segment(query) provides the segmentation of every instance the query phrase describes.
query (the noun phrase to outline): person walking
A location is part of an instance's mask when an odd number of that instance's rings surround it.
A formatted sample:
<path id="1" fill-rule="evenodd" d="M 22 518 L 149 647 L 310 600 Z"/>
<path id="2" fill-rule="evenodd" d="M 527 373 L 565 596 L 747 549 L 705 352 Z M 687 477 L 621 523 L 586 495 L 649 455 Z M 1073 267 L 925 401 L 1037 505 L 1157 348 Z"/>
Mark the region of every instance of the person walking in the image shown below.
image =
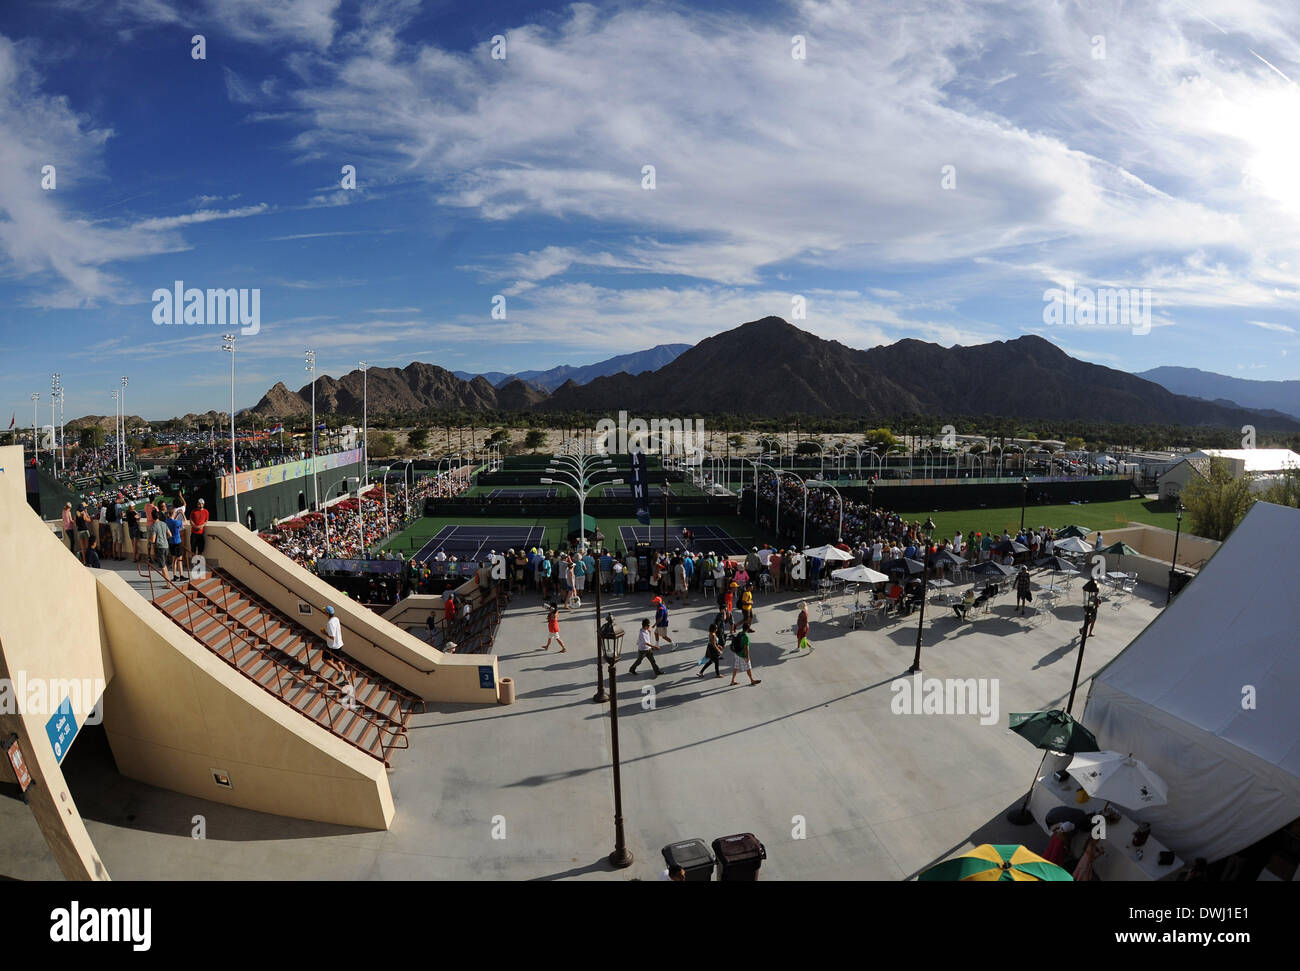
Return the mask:
<path id="1" fill-rule="evenodd" d="M 738 586 L 733 580 L 727 587 L 723 594 L 723 610 L 725 611 L 729 628 L 729 634 L 734 635 L 736 631 L 736 624 L 734 619 L 735 601 L 735 597 Z"/>
<path id="2" fill-rule="evenodd" d="M 720 678 L 721 676 L 719 664 L 722 657 L 723 651 L 719 633 L 719 626 L 716 621 L 709 626 L 709 636 L 705 654 L 700 663 L 700 670 L 697 676 L 702 677 L 711 663 L 715 667 L 715 677 Z"/>
<path id="3" fill-rule="evenodd" d="M 683 606 L 686 604 L 687 596 L 687 573 L 684 556 L 680 556 L 676 558 L 675 564 L 673 569 L 676 592 L 680 593 L 680 601 Z"/>
<path id="4" fill-rule="evenodd" d="M 762 680 L 754 679 L 750 657 L 750 638 L 743 630 L 731 640 L 731 648 L 734 656 L 731 685 L 735 686 L 737 673 L 742 672 L 747 673 L 751 684 L 759 684 Z"/>
<path id="5" fill-rule="evenodd" d="M 656 606 L 656 610 L 654 630 L 654 640 L 657 647 L 661 638 L 669 644 L 674 643 L 668 633 L 669 628 L 668 609 L 662 597 L 656 596 L 652 601 Z"/>
<path id="6" fill-rule="evenodd" d="M 343 647 L 343 640 L 341 630 L 341 624 L 332 605 L 326 605 L 325 610 L 327 621 L 324 627 L 319 631 L 325 642 L 325 646 L 332 651 L 341 651 Z M 321 648 L 321 676 L 325 677 L 327 667 L 331 673 L 330 680 L 336 675 L 341 675 L 340 671 L 331 661 L 325 650 Z M 308 647 L 304 667 L 310 670 L 310 651 Z"/>
<path id="7" fill-rule="evenodd" d="M 746 584 L 744 590 L 741 595 L 741 605 L 743 625 L 743 630 L 747 633 L 751 633 L 753 629 L 753 587 L 752 582 Z"/>
<path id="8" fill-rule="evenodd" d="M 658 649 L 652 641 L 650 632 L 651 622 L 649 618 L 643 618 L 637 641 L 638 653 L 636 659 L 628 669 L 629 674 L 634 673 L 639 665 L 644 660 L 648 660 L 654 671 L 654 676 L 658 677 L 662 673 L 652 653 Z"/>
<path id="9" fill-rule="evenodd" d="M 160 506 L 155 508 L 155 514 L 151 531 L 151 537 L 155 552 L 154 556 L 156 564 L 167 580 L 172 580 L 168 566 L 168 558 L 170 534 L 166 521 L 163 517 L 165 507 Z"/>
<path id="10" fill-rule="evenodd" d="M 1016 606 L 1016 613 L 1023 615 L 1027 605 L 1032 599 L 1032 594 L 1030 589 L 1031 579 L 1027 567 L 1022 566 L 1016 577 L 1015 584 L 1017 601 Z"/>
<path id="11" fill-rule="evenodd" d="M 548 637 L 546 643 L 543 645 L 542 650 L 549 650 L 550 644 L 553 638 L 559 645 L 562 653 L 567 652 L 567 648 L 559 634 L 559 630 L 558 615 L 559 617 L 558 605 L 554 603 L 548 603 L 547 622 Z"/>
<path id="12" fill-rule="evenodd" d="M 811 646 L 808 640 L 808 635 L 810 627 L 808 608 L 806 602 L 801 601 L 799 604 L 799 612 L 796 623 L 797 649 L 800 650 L 806 649 L 811 651 Z"/>

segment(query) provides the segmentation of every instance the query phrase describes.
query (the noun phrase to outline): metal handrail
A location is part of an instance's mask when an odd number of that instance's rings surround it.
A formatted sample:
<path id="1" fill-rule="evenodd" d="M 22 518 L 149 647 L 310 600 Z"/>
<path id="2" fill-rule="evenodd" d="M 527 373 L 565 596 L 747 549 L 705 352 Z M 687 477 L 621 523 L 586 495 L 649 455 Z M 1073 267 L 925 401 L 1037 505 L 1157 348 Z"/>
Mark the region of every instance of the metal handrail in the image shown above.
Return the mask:
<path id="1" fill-rule="evenodd" d="M 209 575 L 229 586 L 234 596 L 245 598 L 259 608 L 263 625 L 263 640 L 269 647 L 273 647 L 266 632 L 267 617 L 269 613 L 281 614 L 277 609 L 254 593 L 243 588 L 229 580 L 222 581 L 218 571 L 212 570 Z M 354 682 L 362 672 L 374 683 L 382 676 L 353 662 L 331 649 L 318 647 L 322 659 L 329 657 L 331 665 L 339 669 Z M 390 694 L 400 696 L 414 704 L 420 701 L 416 696 L 384 679 L 383 690 Z M 293 622 L 286 617 L 277 616 L 277 621 L 291 634 L 299 637 L 293 629 Z M 357 699 L 358 702 L 385 719 L 390 718 L 385 713 Z M 227 612 L 232 620 L 251 630 L 248 626 Z M 203 592 L 199 591 L 201 596 L 208 597 Z"/>
<path id="2" fill-rule="evenodd" d="M 231 657 L 227 658 L 219 650 L 215 651 L 217 657 L 229 664 L 242 674 L 271 693 L 271 689 L 256 679 L 249 676 L 239 665 L 233 645 L 233 632 L 230 626 L 240 622 L 228 614 L 232 625 L 226 625 L 219 616 L 202 604 L 198 604 L 199 609 L 226 630 L 231 651 Z M 155 599 L 154 595 L 153 573 L 158 572 L 168 587 L 180 593 L 186 602 L 188 628 L 187 633 L 194 637 L 192 617 L 193 598 L 186 595 L 184 590 L 167 577 L 150 561 L 145 561 L 146 572 L 139 572 L 143 576 L 147 575 L 150 583 L 151 601 Z M 284 696 L 282 675 L 287 674 L 292 681 L 296 681 L 313 690 L 317 690 L 314 685 L 264 652 L 259 652 L 264 659 L 274 667 L 277 677 L 278 696 L 282 702 L 289 704 Z M 409 748 L 409 742 L 399 747 L 395 741 L 388 746 L 382 744 L 384 733 L 405 740 L 405 727 L 400 725 L 396 729 L 378 724 L 371 718 L 357 709 L 348 709 L 377 730 L 381 741 L 381 750 L 386 752 L 392 748 Z M 328 718 L 330 733 L 375 758 L 373 752 L 339 732 L 335 723 L 337 717 L 330 699 L 322 693 L 325 701 L 325 712 Z M 388 760 L 380 756 L 380 760 L 388 766 Z M 249 632 L 256 638 L 256 632 L 249 628 Z M 315 721 L 312 716 L 306 716 Z"/>
<path id="3" fill-rule="evenodd" d="M 436 672 L 436 667 L 425 669 L 419 667 L 394 653 L 382 645 L 370 640 L 371 645 L 421 674 L 432 674 Z M 239 556 L 244 563 L 251 567 L 256 569 L 269 579 L 277 583 L 281 583 L 261 566 L 253 562 L 246 556 L 231 548 L 232 553 Z"/>

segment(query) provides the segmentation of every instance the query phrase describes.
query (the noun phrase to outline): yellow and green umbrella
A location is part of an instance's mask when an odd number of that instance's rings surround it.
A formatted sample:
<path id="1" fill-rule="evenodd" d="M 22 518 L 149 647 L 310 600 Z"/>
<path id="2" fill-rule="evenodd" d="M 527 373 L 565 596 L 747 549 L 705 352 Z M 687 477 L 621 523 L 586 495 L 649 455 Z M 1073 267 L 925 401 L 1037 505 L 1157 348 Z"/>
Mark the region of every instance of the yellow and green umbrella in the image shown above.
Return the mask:
<path id="1" fill-rule="evenodd" d="M 963 855 L 940 863 L 920 874 L 918 879 L 922 881 L 1073 881 L 1070 873 L 1020 845 L 1002 844 L 983 844 Z"/>

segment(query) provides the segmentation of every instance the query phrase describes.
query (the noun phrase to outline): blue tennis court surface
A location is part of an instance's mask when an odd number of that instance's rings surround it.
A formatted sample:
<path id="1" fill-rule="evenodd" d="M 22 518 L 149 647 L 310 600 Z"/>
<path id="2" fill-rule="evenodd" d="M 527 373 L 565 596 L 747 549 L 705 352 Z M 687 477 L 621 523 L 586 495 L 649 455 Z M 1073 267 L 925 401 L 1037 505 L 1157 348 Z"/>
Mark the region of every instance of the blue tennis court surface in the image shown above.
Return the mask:
<path id="1" fill-rule="evenodd" d="M 722 527 L 715 525 L 689 526 L 695 536 L 689 547 L 693 552 L 700 553 L 712 552 L 724 555 L 740 555 L 747 552 L 747 548 L 734 538 Z M 631 550 L 637 542 L 648 542 L 657 547 L 663 543 L 663 525 L 638 526 L 619 526 L 621 540 L 625 549 Z M 668 533 L 668 543 L 671 548 L 679 550 L 684 548 L 681 527 L 669 526 Z"/>
<path id="2" fill-rule="evenodd" d="M 483 561 L 492 549 L 501 554 L 510 549 L 528 548 L 542 544 L 544 537 L 543 527 L 479 526 L 448 525 L 434 536 L 413 556 L 412 560 L 424 560 L 433 558 L 440 549 L 456 556 L 458 560 Z"/>
<path id="3" fill-rule="evenodd" d="M 600 494 L 605 497 L 630 499 L 633 495 L 632 486 L 607 486 Z M 662 498 L 663 494 L 663 490 L 661 486 L 657 485 L 647 485 L 646 492 L 647 497 L 656 498 Z"/>
<path id="4" fill-rule="evenodd" d="M 555 498 L 558 494 L 558 489 L 542 487 L 501 487 L 493 490 L 487 494 L 487 498 Z"/>

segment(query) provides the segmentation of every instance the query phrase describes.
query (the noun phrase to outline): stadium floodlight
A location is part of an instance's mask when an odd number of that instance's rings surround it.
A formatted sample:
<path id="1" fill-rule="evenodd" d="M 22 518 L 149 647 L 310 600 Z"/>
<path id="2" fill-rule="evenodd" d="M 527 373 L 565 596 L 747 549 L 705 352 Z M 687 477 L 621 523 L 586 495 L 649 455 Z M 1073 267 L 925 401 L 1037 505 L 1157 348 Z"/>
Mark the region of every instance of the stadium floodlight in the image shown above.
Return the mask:
<path id="1" fill-rule="evenodd" d="M 554 484 L 554 480 L 550 478 L 541 478 L 539 483 L 546 485 L 550 485 Z M 549 469 L 546 471 L 554 471 Z"/>
<path id="2" fill-rule="evenodd" d="M 230 416 L 231 484 L 234 509 L 234 523 L 240 523 L 237 484 L 237 468 L 235 418 L 235 349 L 236 335 L 232 333 L 223 334 L 222 350 L 229 353 L 231 362 L 231 399 Z"/>
<path id="3" fill-rule="evenodd" d="M 310 435 L 313 475 L 313 489 L 316 510 L 320 509 L 318 478 L 316 467 L 316 437 L 317 433 L 315 407 L 316 373 L 316 351 L 308 348 L 305 352 L 305 371 L 311 374 L 311 431 Z"/>
<path id="4" fill-rule="evenodd" d="M 31 393 L 31 398 L 33 402 L 33 439 L 34 457 L 39 460 L 39 453 L 38 420 L 38 409 L 40 393 Z"/>
<path id="5" fill-rule="evenodd" d="M 367 429 L 368 407 L 368 363 L 360 360 L 359 365 L 363 374 L 363 473 L 365 477 L 365 482 L 368 486 L 368 442 Z"/>
<path id="6" fill-rule="evenodd" d="M 119 448 L 121 455 L 121 466 L 124 471 L 127 466 L 127 452 L 125 440 L 126 434 L 125 421 L 126 417 L 125 398 L 125 393 L 128 383 L 128 376 L 121 376 L 121 395 L 119 401 L 122 418 L 121 422 L 122 432 Z"/>

